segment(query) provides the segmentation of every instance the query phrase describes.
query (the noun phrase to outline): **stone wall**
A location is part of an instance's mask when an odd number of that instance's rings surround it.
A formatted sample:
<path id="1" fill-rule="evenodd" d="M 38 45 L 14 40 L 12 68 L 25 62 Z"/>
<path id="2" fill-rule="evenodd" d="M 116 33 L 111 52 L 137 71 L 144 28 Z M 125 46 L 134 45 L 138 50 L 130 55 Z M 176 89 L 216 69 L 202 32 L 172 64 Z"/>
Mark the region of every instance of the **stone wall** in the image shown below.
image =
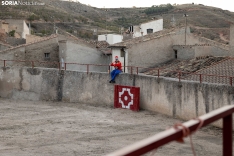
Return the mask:
<path id="1" fill-rule="evenodd" d="M 26 39 L 22 38 L 8 37 L 7 36 L 6 41 L 7 43 L 12 46 L 16 46 L 24 44 L 26 44 Z"/>
<path id="2" fill-rule="evenodd" d="M 0 43 L 0 51 L 5 50 L 9 48 L 10 48 L 10 46 L 5 44 Z"/>
<path id="3" fill-rule="evenodd" d="M 234 25 L 233 23 L 230 27 L 230 39 L 229 43 L 230 49 L 230 56 L 232 56 L 233 58 L 234 54 Z"/>
<path id="4" fill-rule="evenodd" d="M 0 96 L 6 98 L 11 98 L 17 100 L 45 100 L 60 101 L 78 103 L 84 103 L 93 105 L 113 107 L 114 85 L 109 83 L 108 84 L 109 77 L 109 73 L 91 73 L 72 71 L 60 71 L 56 69 L 30 68 L 17 68 L 3 68 L 0 71 Z M 202 115 L 226 105 L 232 105 L 234 97 L 233 95 L 234 91 L 233 87 L 224 85 L 212 84 L 208 84 L 196 82 L 183 81 L 179 82 L 175 79 L 170 78 L 159 78 L 151 76 L 138 75 L 124 74 L 120 74 L 116 80 L 116 84 L 140 87 L 140 108 L 165 114 L 173 117 L 177 117 L 186 120 Z M 222 126 L 221 122 L 216 122 L 215 125 Z"/>

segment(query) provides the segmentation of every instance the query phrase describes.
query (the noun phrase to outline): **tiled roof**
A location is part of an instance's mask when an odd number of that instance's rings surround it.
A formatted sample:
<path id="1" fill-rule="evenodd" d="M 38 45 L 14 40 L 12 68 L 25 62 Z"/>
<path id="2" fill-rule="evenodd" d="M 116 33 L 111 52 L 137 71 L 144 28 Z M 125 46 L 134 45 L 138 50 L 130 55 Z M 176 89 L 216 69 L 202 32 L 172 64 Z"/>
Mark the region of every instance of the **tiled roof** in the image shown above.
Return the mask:
<path id="1" fill-rule="evenodd" d="M 168 77 L 177 78 L 179 77 L 178 73 L 181 72 L 181 74 L 180 79 L 185 80 L 194 81 L 198 81 L 199 83 L 201 79 L 202 82 L 213 83 L 230 85 L 230 82 L 234 83 L 234 58 L 226 57 L 225 57 L 224 57 L 202 56 L 204 57 L 198 57 L 194 59 L 188 60 L 174 60 L 166 63 L 154 68 L 145 68 L 142 73 L 149 75 L 158 76 L 158 69 L 160 70 L 159 75 L 160 73 L 160 76 Z"/>
<path id="2" fill-rule="evenodd" d="M 178 46 L 181 47 L 179 46 L 184 47 L 190 47 L 203 46 L 213 46 L 210 44 L 197 44 L 193 45 L 173 45 L 174 48 L 174 46 Z"/>
<path id="3" fill-rule="evenodd" d="M 89 40 L 85 40 L 81 38 L 79 38 L 61 29 L 58 29 L 63 32 L 67 35 L 67 37 L 73 41 L 79 41 L 77 42 L 82 43 L 86 44 L 86 45 L 91 47 L 96 48 L 101 51 L 105 54 L 111 54 L 111 49 L 107 47 L 110 45 L 105 41 L 97 41 Z"/>
<path id="4" fill-rule="evenodd" d="M 206 68 L 219 62 L 223 60 L 228 57 L 221 57 L 205 56 L 201 56 L 203 57 L 198 57 L 194 59 L 186 60 L 179 60 L 175 59 L 169 62 L 162 64 L 159 66 L 158 67 L 145 69 L 145 72 L 143 73 L 150 75 L 157 75 L 158 73 L 158 69 L 160 69 L 160 76 L 173 77 L 177 77 L 178 75 L 178 73 L 176 72 L 180 71 L 184 73 L 183 76 L 185 76 L 191 73 L 194 73 L 202 69 Z"/>
<path id="5" fill-rule="evenodd" d="M 204 74 L 201 78 L 202 82 L 215 83 L 228 84 L 229 86 L 230 82 L 230 77 L 234 77 L 234 58 L 226 58 L 226 59 L 214 65 L 208 67 L 204 69 L 197 71 L 196 74 Z M 190 75 L 184 78 L 187 80 L 200 81 L 200 75 Z"/>
<path id="6" fill-rule="evenodd" d="M 97 48 L 107 48 L 109 46 L 108 42 L 104 41 L 85 41 L 88 43 L 93 45 Z"/>

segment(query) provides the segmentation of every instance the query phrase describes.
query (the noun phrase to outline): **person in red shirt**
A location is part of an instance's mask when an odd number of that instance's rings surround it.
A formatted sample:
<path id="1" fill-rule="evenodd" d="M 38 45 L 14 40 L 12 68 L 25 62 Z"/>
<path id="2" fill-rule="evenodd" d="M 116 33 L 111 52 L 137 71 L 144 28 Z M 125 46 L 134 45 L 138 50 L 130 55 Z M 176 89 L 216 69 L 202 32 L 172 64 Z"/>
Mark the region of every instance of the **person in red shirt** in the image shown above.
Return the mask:
<path id="1" fill-rule="evenodd" d="M 108 82 L 112 83 L 115 83 L 115 78 L 118 74 L 122 72 L 122 65 L 120 61 L 118 60 L 118 56 L 115 56 L 115 61 L 114 62 L 110 64 L 110 66 L 114 66 L 115 69 L 111 72 L 111 80 Z"/>

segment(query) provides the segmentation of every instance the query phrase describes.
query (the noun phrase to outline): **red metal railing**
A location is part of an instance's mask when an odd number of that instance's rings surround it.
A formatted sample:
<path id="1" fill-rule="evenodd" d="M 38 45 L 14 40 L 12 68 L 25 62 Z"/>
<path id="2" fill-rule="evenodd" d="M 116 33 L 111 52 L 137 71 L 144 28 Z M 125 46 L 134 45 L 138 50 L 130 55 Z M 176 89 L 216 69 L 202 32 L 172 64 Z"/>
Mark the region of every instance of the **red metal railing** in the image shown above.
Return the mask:
<path id="1" fill-rule="evenodd" d="M 126 147 L 115 152 L 109 154 L 106 156 L 139 156 L 143 154 L 147 153 L 153 150 L 170 142 L 175 141 L 181 138 L 183 138 L 183 133 L 182 128 L 179 127 L 178 129 L 172 128 L 169 129 L 141 141 L 137 142 L 132 145 Z M 203 121 L 202 127 L 206 126 L 213 122 L 218 120 L 219 119 L 223 119 L 223 156 L 232 156 L 232 115 L 234 111 L 234 106 L 226 106 L 219 109 L 213 111 L 207 114 L 200 116 L 199 119 Z M 182 125 L 186 127 L 191 131 L 189 132 L 193 132 L 197 130 L 198 126 L 200 126 L 200 124 L 199 120 L 191 120 L 185 123 Z"/>
<path id="2" fill-rule="evenodd" d="M 141 67 L 129 66 L 125 66 L 125 67 L 128 71 L 128 73 L 133 74 L 139 74 L 139 70 L 141 69 L 145 69 L 154 71 L 157 73 L 154 76 L 160 77 L 162 73 L 169 72 L 176 73 L 175 79 L 176 77 L 180 83 L 182 79 L 183 80 L 189 80 L 188 77 L 195 76 L 197 80 L 192 80 L 195 81 L 199 81 L 200 83 L 205 82 L 205 78 L 209 77 L 213 77 L 225 79 L 226 83 L 224 84 L 230 84 L 228 85 L 233 86 L 233 78 L 234 76 L 219 75 L 211 74 L 203 74 L 194 72 L 192 73 L 179 71 L 177 70 L 175 71 L 171 70 L 166 70 L 163 68 L 149 68 Z M 0 60 L 1 61 L 3 62 L 4 67 L 8 67 L 7 66 L 9 62 L 18 63 L 24 63 L 28 65 L 26 66 L 30 66 L 33 68 L 39 66 L 37 67 L 48 66 L 54 66 L 52 67 L 57 68 L 60 70 L 67 70 L 69 66 L 73 65 L 82 66 L 86 67 L 81 69 L 84 71 L 86 70 L 87 74 L 91 71 L 91 67 L 94 66 L 106 67 L 106 71 L 110 71 L 110 67 L 109 65 L 97 64 L 92 64 L 72 63 L 64 63 L 52 61 L 35 61 L 15 60 Z"/>

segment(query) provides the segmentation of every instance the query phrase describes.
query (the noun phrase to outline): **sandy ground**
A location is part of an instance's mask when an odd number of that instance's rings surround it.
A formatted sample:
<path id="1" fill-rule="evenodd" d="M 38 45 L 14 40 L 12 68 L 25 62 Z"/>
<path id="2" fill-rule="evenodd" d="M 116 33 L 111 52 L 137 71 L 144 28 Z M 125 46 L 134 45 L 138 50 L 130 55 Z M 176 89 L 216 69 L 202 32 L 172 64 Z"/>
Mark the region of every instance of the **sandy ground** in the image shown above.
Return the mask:
<path id="1" fill-rule="evenodd" d="M 153 135 L 170 127 L 180 120 L 167 117 L 156 112 L 141 111 L 137 113 L 129 110 L 117 109 L 91 106 L 83 104 L 73 103 L 49 102 L 16 101 L 12 100 L 0 99 L 0 155 L 7 156 L 57 156 L 95 156 L 104 155 L 128 145 Z M 198 156 L 207 156 L 222 155 L 222 134 L 220 129 L 213 127 L 208 127 L 198 131 L 193 137 L 193 141 Z M 168 155 L 179 156 L 189 156 L 193 155 L 187 138 L 186 143 L 182 144 L 174 142 L 157 150 L 155 156 L 164 156 Z"/>

